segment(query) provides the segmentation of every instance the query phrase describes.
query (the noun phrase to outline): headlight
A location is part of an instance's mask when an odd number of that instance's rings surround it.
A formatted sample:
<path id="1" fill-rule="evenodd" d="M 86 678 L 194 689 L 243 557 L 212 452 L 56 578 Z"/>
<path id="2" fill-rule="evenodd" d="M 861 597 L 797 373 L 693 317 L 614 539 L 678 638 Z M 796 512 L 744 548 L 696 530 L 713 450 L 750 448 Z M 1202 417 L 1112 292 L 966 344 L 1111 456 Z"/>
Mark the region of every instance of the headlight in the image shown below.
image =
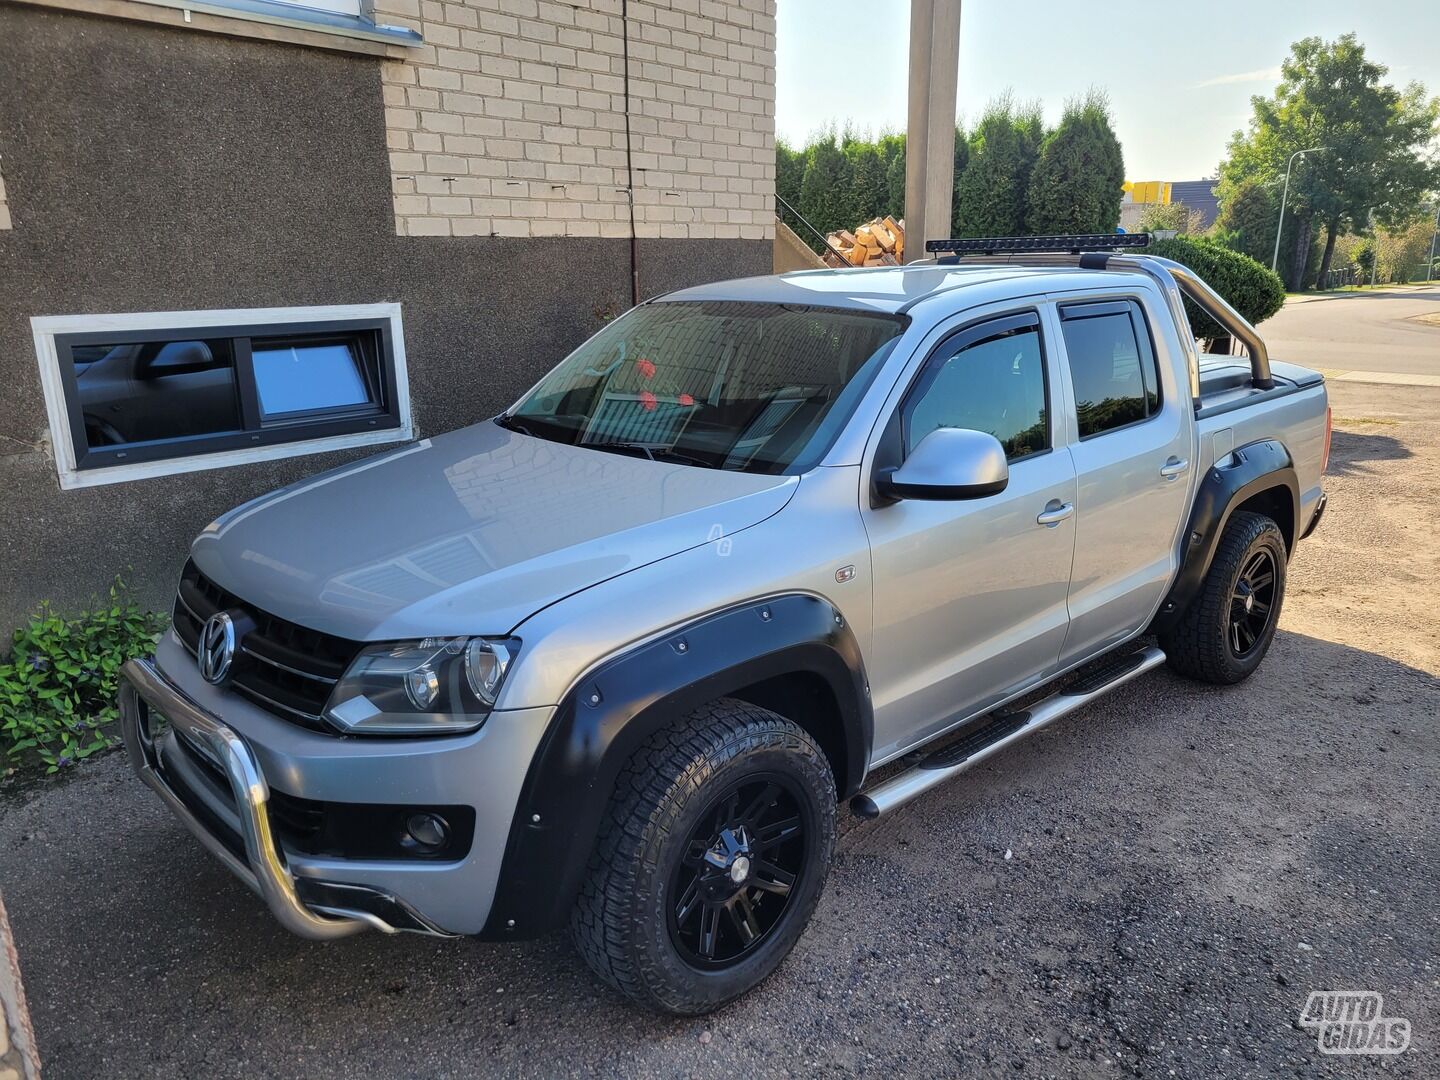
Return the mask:
<path id="1" fill-rule="evenodd" d="M 346 733 L 423 735 L 466 732 L 477 729 L 494 706 L 505 674 L 520 643 L 515 639 L 463 638 L 428 638 L 420 641 L 367 646 L 356 658 L 332 691 L 326 710 L 326 718 Z"/>

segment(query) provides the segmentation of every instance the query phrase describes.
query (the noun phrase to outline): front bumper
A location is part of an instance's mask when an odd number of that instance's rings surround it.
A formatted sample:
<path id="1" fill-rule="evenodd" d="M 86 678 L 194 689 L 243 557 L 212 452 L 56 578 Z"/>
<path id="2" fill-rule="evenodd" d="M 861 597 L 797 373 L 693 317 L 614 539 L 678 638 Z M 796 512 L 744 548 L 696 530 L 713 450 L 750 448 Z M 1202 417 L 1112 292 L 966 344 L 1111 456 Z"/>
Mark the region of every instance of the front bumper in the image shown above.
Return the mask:
<path id="1" fill-rule="evenodd" d="M 262 898 L 280 924 L 306 938 L 324 940 L 347 936 L 367 927 L 387 932 L 404 930 L 442 936 L 478 933 L 487 919 L 520 786 L 551 710 L 518 710 L 494 714 L 479 732 L 459 738 L 400 740 L 348 738 L 299 729 L 198 678 L 193 662 L 167 633 L 154 660 L 133 660 L 122 669 L 119 724 L 135 771 L 207 849 Z M 273 779 L 283 782 L 283 795 L 332 803 L 457 803 L 476 808 L 475 834 L 468 852 L 452 861 L 343 858 L 290 849 L 276 825 Z M 150 713 L 168 720 L 169 730 L 151 735 Z"/>
<path id="2" fill-rule="evenodd" d="M 120 691 L 120 725 L 130 758 L 139 777 L 156 792 L 188 829 L 243 882 L 263 898 L 278 921 L 290 931 L 311 939 L 326 940 L 351 935 L 373 924 L 387 931 L 394 929 L 373 916 L 368 919 L 359 913 L 330 915 L 314 912 L 300 902 L 294 880 L 278 851 L 268 818 L 269 788 L 251 751 L 234 731 L 201 709 L 166 680 L 149 660 L 133 660 L 124 665 Z M 156 745 L 148 736 L 149 722 L 145 711 L 152 708 L 164 716 L 178 733 L 223 770 L 233 792 L 244 851 L 243 861 L 178 793 L 160 766 Z"/>

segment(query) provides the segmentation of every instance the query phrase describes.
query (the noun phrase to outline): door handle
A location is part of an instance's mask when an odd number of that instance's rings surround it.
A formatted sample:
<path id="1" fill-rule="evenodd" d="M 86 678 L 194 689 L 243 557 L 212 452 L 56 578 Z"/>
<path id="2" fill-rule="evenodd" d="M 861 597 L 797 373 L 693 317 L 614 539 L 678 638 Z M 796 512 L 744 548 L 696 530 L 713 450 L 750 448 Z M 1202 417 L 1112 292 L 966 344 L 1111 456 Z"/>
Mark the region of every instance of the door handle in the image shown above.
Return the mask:
<path id="1" fill-rule="evenodd" d="M 1052 500 L 1047 505 L 1046 509 L 1037 516 L 1037 523 L 1050 528 L 1054 527 L 1074 513 L 1074 505 L 1067 503 L 1062 503 L 1058 500 Z"/>
<path id="2" fill-rule="evenodd" d="M 1167 461 L 1159 470 L 1161 476 L 1168 481 L 1172 481 L 1187 471 L 1189 464 L 1187 460 L 1172 456 Z"/>

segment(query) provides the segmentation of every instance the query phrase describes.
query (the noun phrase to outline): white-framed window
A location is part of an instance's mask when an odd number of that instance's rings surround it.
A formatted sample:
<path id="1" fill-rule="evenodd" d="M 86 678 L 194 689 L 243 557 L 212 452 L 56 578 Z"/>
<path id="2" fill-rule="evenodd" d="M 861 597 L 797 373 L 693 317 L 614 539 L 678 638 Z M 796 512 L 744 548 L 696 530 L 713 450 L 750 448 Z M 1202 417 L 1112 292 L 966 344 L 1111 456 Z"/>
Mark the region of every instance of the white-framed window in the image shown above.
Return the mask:
<path id="1" fill-rule="evenodd" d="M 33 317 L 31 323 L 60 486 L 70 489 L 411 439 L 413 435 L 400 304 L 334 306 Z"/>

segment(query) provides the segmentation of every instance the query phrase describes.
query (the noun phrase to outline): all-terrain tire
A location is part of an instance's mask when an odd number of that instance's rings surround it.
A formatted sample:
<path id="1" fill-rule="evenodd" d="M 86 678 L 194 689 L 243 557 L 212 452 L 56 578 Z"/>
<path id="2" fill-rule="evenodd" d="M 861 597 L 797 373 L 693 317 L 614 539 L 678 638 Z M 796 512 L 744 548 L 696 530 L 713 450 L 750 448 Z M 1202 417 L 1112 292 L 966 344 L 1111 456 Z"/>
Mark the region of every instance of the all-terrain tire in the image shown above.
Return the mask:
<path id="1" fill-rule="evenodd" d="M 1266 515 L 1241 510 L 1229 518 L 1209 570 L 1198 593 L 1174 624 L 1158 635 L 1170 667 L 1186 677 L 1217 684 L 1237 684 L 1255 671 L 1268 651 L 1275 632 L 1284 595 L 1287 552 L 1284 537 L 1278 525 Z M 1237 648 L 1233 619 L 1243 602 L 1236 599 L 1243 573 L 1257 561 L 1268 566 L 1273 575 L 1265 627 L 1250 638 L 1242 636 L 1243 648 Z"/>
<path id="2" fill-rule="evenodd" d="M 684 1015 L 701 1015 L 748 991 L 772 974 L 794 945 L 814 910 L 827 874 L 835 835 L 836 787 L 827 758 L 808 733 L 779 714 L 736 699 L 719 699 L 652 737 L 622 770 L 599 830 L 596 846 L 572 915 L 572 934 L 578 951 L 599 977 L 635 1001 L 658 1011 Z M 797 872 L 782 902 L 770 892 L 754 892 L 756 901 L 775 921 L 746 945 L 738 934 L 733 940 L 742 953 L 724 966 L 714 966 L 695 953 L 687 956 L 674 914 L 687 872 L 698 879 L 695 836 L 704 835 L 737 803 L 737 793 L 753 793 L 758 783 L 761 792 L 782 791 L 769 805 L 802 825 L 804 832 L 784 842 Z M 756 866 L 764 857 L 756 843 Z"/>

